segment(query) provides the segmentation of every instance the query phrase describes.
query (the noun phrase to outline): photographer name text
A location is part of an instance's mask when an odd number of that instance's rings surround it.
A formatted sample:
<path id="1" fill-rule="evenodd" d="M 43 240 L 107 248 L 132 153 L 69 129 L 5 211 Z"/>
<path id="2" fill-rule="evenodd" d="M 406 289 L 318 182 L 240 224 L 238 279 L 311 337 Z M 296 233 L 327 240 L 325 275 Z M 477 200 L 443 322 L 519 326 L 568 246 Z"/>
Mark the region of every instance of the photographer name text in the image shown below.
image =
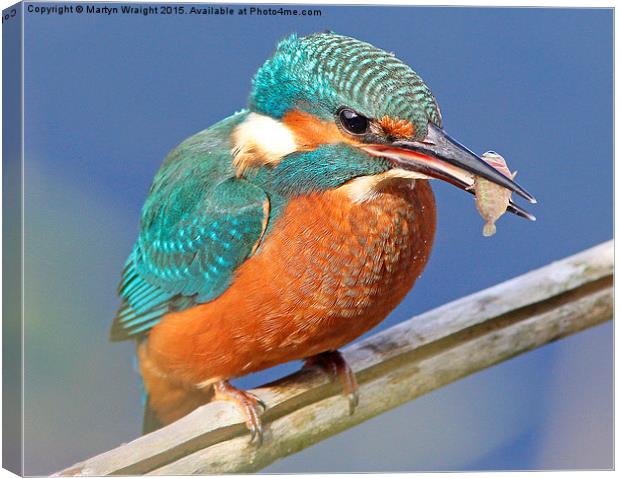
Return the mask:
<path id="1" fill-rule="evenodd" d="M 84 14 L 110 16 L 115 15 L 137 15 L 141 16 L 158 15 L 194 15 L 227 16 L 233 15 L 248 16 L 321 16 L 323 12 L 319 9 L 304 9 L 277 7 L 249 6 L 245 7 L 215 6 L 185 5 L 178 4 L 168 5 L 118 5 L 112 6 L 97 4 L 66 4 L 60 5 L 38 4 L 28 4 L 26 10 L 29 14 L 48 15 L 61 15 Z"/>

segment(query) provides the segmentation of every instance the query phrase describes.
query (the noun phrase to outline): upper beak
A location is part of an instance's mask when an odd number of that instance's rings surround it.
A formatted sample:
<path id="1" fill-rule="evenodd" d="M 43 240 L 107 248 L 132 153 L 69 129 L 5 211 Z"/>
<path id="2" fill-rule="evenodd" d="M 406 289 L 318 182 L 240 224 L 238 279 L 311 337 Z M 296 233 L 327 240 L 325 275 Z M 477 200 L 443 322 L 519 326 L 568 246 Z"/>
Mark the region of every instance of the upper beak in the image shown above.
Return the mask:
<path id="1" fill-rule="evenodd" d="M 421 141 L 413 141 L 401 140 L 386 144 L 378 144 L 366 145 L 365 149 L 370 153 L 388 158 L 401 168 L 418 172 L 428 176 L 444 180 L 474 194 L 473 185 L 475 176 L 480 176 L 513 192 L 517 193 L 531 203 L 536 203 L 536 199 L 528 192 L 510 178 L 499 172 L 467 148 L 446 134 L 444 130 L 429 122 L 427 137 Z M 509 208 L 512 212 L 529 219 L 535 218 L 511 202 Z"/>

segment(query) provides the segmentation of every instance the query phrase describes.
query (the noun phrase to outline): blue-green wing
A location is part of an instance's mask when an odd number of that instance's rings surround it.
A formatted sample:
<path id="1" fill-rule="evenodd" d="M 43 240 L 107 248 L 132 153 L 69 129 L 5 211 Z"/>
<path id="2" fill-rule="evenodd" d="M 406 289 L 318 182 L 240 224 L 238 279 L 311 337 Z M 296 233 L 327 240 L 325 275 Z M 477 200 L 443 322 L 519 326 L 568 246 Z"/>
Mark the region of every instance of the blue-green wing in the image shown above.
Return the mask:
<path id="1" fill-rule="evenodd" d="M 182 310 L 195 304 L 210 301 L 226 290 L 237 267 L 249 257 L 262 236 L 266 224 L 269 207 L 268 199 L 264 191 L 242 179 L 236 178 L 232 169 L 229 148 L 216 142 L 208 130 L 201 137 L 197 136 L 184 143 L 167 158 L 155 179 L 142 213 L 140 234 L 123 272 L 119 292 L 123 302 L 112 327 L 112 339 L 119 340 L 134 337 L 147 331 L 160 320 L 161 316 L 172 310 Z"/>

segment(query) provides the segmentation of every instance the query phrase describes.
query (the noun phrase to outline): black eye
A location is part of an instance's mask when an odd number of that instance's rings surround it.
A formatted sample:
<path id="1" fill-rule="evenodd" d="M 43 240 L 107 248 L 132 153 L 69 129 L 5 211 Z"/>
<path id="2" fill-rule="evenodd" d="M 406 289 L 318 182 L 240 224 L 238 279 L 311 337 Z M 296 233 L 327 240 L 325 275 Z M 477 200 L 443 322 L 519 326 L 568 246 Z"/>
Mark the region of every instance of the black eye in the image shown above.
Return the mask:
<path id="1" fill-rule="evenodd" d="M 340 121 L 344 129 L 348 131 L 349 133 L 358 135 L 366 133 L 368 129 L 369 124 L 369 120 L 365 117 L 361 115 L 350 109 L 344 108 L 338 112 Z"/>

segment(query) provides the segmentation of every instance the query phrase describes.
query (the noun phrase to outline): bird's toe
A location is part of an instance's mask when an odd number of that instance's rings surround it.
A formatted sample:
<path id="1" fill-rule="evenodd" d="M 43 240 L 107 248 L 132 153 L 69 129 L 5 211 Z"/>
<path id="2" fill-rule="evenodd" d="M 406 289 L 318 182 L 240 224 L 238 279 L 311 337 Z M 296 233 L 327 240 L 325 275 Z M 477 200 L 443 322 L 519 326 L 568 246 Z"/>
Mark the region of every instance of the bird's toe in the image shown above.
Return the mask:
<path id="1" fill-rule="evenodd" d="M 238 389 L 233 386 L 227 381 L 219 381 L 214 386 L 214 399 L 230 401 L 235 405 L 245 418 L 245 423 L 250 433 L 250 443 L 254 443 L 257 446 L 261 446 L 263 442 L 264 434 L 261 417 L 267 407 L 264 401 L 252 394 Z"/>
<path id="2" fill-rule="evenodd" d="M 359 388 L 355 374 L 342 355 L 339 351 L 329 351 L 310 357 L 305 360 L 305 366 L 317 366 L 327 373 L 331 380 L 338 380 L 342 386 L 343 390 L 343 394 L 347 397 L 349 405 L 349 413 L 352 415 L 359 404 Z"/>

